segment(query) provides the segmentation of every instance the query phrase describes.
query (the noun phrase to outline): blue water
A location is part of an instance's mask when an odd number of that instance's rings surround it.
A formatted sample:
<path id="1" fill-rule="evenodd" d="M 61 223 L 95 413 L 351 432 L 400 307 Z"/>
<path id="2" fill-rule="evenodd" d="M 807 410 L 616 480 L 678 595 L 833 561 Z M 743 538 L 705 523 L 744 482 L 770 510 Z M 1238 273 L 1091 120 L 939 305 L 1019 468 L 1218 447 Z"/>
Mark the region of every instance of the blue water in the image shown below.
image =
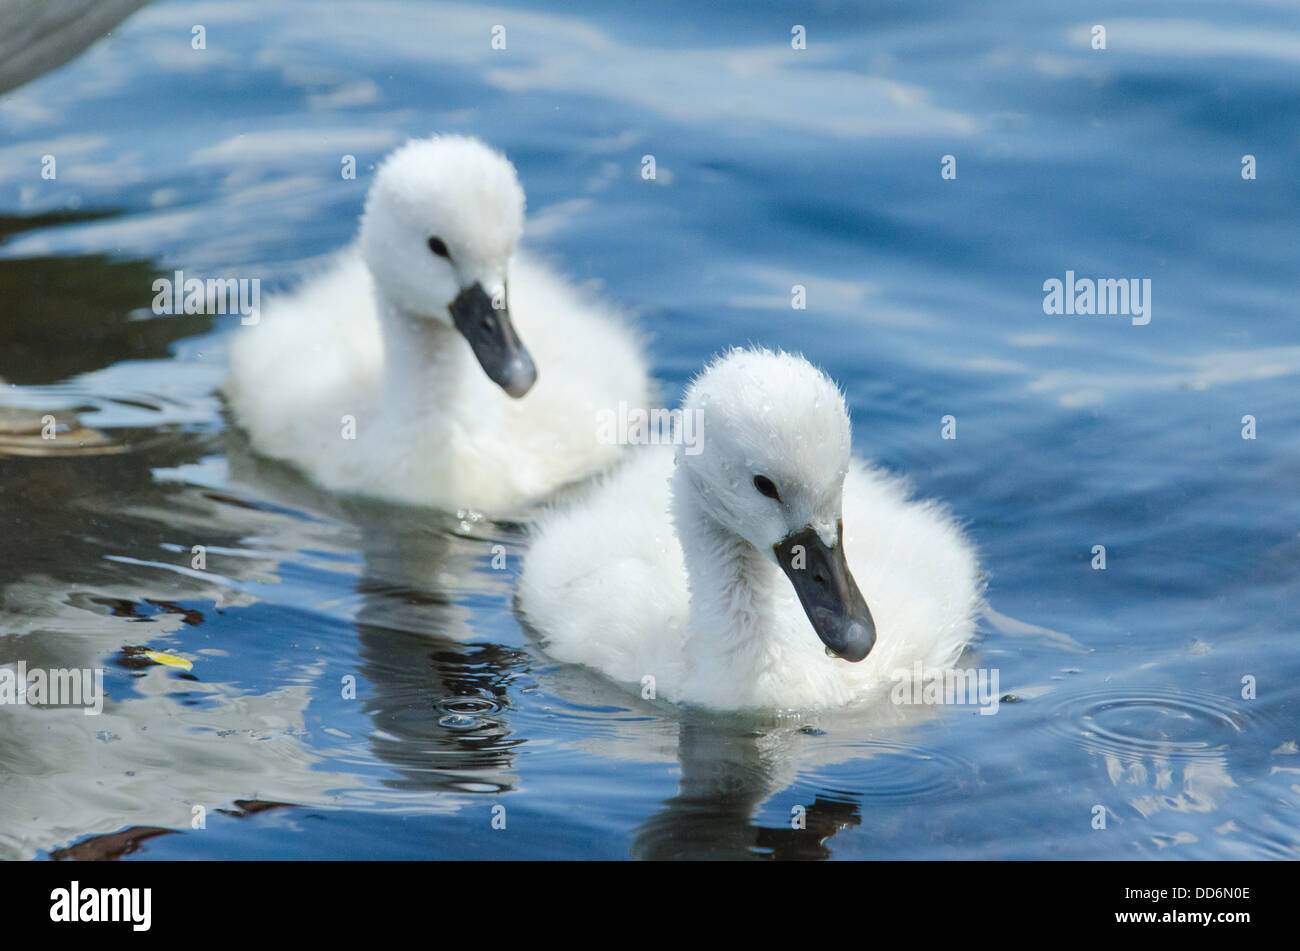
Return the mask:
<path id="1" fill-rule="evenodd" d="M 289 0 L 203 4 L 157 0 L 71 62 L 0 97 L 0 404 L 22 419 L 74 412 L 86 431 L 76 453 L 18 435 L 0 444 L 0 664 L 106 667 L 105 713 L 0 706 L 0 856 L 129 855 L 139 858 L 374 857 L 1296 858 L 1300 851 L 1300 434 L 1297 240 L 1300 16 L 1290 3 L 751 3 L 476 7 L 399 0 L 365 5 Z M 528 243 L 576 281 L 596 280 L 645 327 L 666 406 L 713 351 L 747 341 L 805 352 L 846 388 L 859 452 L 910 476 L 921 494 L 947 499 L 979 546 L 992 611 L 962 663 L 998 671 L 1004 701 L 992 717 L 967 706 L 778 718 L 720 717 L 637 699 L 589 672 L 549 662 L 512 614 L 511 583 L 525 539 L 519 526 L 332 497 L 248 453 L 217 399 L 232 319 L 151 316 L 152 279 L 175 270 L 260 279 L 269 293 L 351 238 L 374 163 L 403 139 L 436 131 L 478 134 L 514 160 L 529 196 Z M 1151 321 L 1044 314 L 1044 281 L 1078 276 L 1151 280 Z M 143 661 L 137 646 L 186 657 L 192 670 Z M 495 543 L 511 552 L 506 573 L 489 566 Z M 807 287 L 807 310 L 790 308 L 792 285 Z M 1090 48 L 1092 25 L 1107 26 L 1106 49 Z M 792 25 L 806 26 L 807 49 L 791 49 Z M 357 179 L 341 178 L 341 156 L 356 156 Z M 507 49 L 490 48 L 494 24 L 506 26 Z M 207 547 L 206 569 L 191 568 L 191 546 Z M 192 26 L 205 26 L 207 49 L 191 49 Z M 655 156 L 656 181 L 641 178 L 642 156 Z M 790 829 L 795 806 L 807 809 L 807 830 Z M 41 178 L 42 156 L 56 157 L 57 178 Z"/>

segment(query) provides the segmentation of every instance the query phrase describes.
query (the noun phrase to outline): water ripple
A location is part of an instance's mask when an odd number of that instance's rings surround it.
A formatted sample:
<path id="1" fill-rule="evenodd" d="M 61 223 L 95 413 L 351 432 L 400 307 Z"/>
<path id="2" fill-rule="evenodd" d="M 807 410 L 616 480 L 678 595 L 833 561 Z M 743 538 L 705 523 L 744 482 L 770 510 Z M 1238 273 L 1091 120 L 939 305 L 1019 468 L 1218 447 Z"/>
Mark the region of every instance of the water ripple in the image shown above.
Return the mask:
<path id="1" fill-rule="evenodd" d="M 1220 757 L 1250 725 L 1249 717 L 1223 697 L 1186 690 L 1121 687 L 1117 686 L 1065 697 L 1043 720 L 1044 727 L 1062 738 L 1091 752 L 1134 758 L 1160 756 L 1181 759 Z"/>
<path id="2" fill-rule="evenodd" d="M 978 779 L 976 764 L 948 750 L 904 745 L 881 741 L 870 741 L 853 745 L 862 758 L 855 762 L 851 796 L 873 804 L 890 803 L 907 804 L 953 798 Z M 830 789 L 845 782 L 830 773 L 823 777 L 813 771 L 805 774 L 802 779 L 815 781 L 825 795 L 834 796 Z"/>
<path id="3" fill-rule="evenodd" d="M 503 722 L 500 718 L 488 715 L 500 712 L 502 708 L 495 698 L 482 694 L 447 697 L 434 702 L 435 709 L 444 713 L 438 720 L 438 726 L 457 731 L 467 731 L 502 726 Z"/>

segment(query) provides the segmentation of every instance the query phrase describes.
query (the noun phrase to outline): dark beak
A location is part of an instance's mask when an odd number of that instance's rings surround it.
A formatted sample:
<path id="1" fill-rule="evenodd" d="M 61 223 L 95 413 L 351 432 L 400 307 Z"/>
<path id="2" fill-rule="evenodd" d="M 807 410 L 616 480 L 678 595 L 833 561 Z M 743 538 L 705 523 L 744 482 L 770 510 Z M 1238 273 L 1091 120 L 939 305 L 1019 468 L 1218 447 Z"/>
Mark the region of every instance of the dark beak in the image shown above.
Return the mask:
<path id="1" fill-rule="evenodd" d="M 842 525 L 838 530 L 834 547 L 827 547 L 814 529 L 810 526 L 788 536 L 773 548 L 779 564 L 790 580 L 815 631 L 830 652 L 848 661 L 862 661 L 871 651 L 876 639 L 875 625 L 867 605 L 847 565 L 842 542 Z"/>
<path id="2" fill-rule="evenodd" d="M 537 378 L 537 371 L 529 354 L 520 341 L 511 321 L 508 309 L 495 309 L 490 298 L 477 281 L 461 291 L 449 308 L 456 328 L 466 339 L 487 376 L 513 398 L 520 398 L 530 390 Z"/>

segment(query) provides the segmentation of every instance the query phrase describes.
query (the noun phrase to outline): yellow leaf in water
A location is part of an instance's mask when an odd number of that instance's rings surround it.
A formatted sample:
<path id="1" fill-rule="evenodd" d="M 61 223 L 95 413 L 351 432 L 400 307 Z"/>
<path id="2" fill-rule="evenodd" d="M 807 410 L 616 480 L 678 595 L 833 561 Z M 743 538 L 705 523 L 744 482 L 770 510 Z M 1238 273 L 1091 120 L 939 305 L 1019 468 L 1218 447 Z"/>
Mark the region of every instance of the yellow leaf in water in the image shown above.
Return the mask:
<path id="1" fill-rule="evenodd" d="M 144 650 L 144 655 L 159 664 L 181 668 L 187 671 L 191 671 L 193 666 L 192 662 L 178 656 L 151 650 Z"/>

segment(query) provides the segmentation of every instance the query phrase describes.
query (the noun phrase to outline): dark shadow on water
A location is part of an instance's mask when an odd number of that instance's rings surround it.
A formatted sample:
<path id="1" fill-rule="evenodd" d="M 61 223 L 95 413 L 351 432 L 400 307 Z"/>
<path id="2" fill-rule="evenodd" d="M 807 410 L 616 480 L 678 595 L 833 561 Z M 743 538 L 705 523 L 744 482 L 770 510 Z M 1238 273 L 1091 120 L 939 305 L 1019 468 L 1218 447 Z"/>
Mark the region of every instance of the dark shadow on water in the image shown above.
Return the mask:
<path id="1" fill-rule="evenodd" d="M 53 851 L 49 856 L 56 861 L 115 861 L 140 850 L 146 841 L 163 836 L 178 834 L 177 830 L 146 826 L 136 826 L 115 833 L 90 837 L 67 848 Z"/>
<path id="2" fill-rule="evenodd" d="M 50 384 L 127 360 L 166 358 L 174 341 L 211 331 L 213 318 L 203 315 L 154 318 L 151 312 L 154 280 L 165 275 L 148 261 L 114 259 L 104 254 L 55 257 L 0 258 L 0 299 L 5 302 L 5 318 L 0 324 L 0 381 L 22 385 Z M 92 211 L 24 217 L 0 217 L 0 245 L 12 235 L 23 231 L 116 216 L 116 211 Z M 141 308 L 148 313 L 149 319 L 137 319 Z"/>
<path id="3" fill-rule="evenodd" d="M 139 852 L 147 841 L 164 836 L 181 834 L 180 830 L 146 826 L 135 826 L 112 834 L 91 836 L 64 849 L 55 850 L 50 853 L 50 859 L 57 861 L 114 861 Z M 220 814 L 237 819 L 244 819 L 257 814 L 273 810 L 295 808 L 294 804 L 253 800 L 235 800 L 233 809 L 218 809 Z"/>

